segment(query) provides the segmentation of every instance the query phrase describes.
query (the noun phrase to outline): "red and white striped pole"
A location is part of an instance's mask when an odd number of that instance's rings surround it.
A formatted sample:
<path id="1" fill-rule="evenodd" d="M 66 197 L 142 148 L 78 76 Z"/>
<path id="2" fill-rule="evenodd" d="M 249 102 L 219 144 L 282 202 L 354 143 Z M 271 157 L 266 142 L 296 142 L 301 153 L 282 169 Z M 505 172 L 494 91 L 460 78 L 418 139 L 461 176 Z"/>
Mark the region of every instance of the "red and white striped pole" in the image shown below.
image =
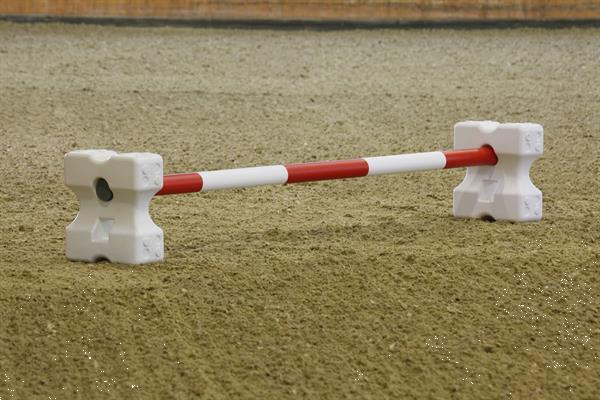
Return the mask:
<path id="1" fill-rule="evenodd" d="M 240 188 L 276 184 L 287 184 L 314 181 L 339 179 L 441 169 L 489 165 L 495 165 L 498 159 L 492 147 L 488 146 L 474 149 L 462 150 L 441 151 L 341 160 L 255 167 L 165 175 L 162 189 L 155 195 L 163 195 L 210 191 L 219 189 Z"/>

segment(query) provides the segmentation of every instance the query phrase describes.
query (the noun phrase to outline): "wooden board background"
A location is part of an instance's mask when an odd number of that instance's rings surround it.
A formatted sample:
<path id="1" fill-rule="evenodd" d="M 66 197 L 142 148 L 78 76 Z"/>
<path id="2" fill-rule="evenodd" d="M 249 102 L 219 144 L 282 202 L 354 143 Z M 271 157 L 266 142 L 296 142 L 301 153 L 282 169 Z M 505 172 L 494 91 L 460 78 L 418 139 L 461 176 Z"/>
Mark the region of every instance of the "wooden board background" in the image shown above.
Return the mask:
<path id="1" fill-rule="evenodd" d="M 211 20 L 276 20 L 337 21 L 373 21 L 386 22 L 409 21 L 464 21 L 493 20 L 565 20 L 600 19 L 600 0 L 492 0 L 486 1 L 464 0 L 266 0 L 252 0 L 248 1 L 236 0 L 0 0 L 0 15 L 13 16 L 99 17 L 104 18 L 165 18 Z"/>

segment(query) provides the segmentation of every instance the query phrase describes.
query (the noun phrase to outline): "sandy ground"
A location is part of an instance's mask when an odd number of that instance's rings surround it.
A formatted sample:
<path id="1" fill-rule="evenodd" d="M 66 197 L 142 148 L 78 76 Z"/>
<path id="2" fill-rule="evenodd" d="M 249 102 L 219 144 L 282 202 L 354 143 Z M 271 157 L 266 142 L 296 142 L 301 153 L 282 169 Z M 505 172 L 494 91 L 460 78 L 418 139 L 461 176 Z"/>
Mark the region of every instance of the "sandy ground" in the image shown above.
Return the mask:
<path id="1" fill-rule="evenodd" d="M 0 399 L 127 398 L 272 398 L 593 399 L 600 388 L 600 203 L 600 31 L 591 29 L 531 30 L 389 30 L 321 32 L 99 27 L 0 23 Z M 167 260 L 162 264 L 138 267 L 67 262 L 63 248 L 64 227 L 77 213 L 76 197 L 62 184 L 62 157 L 67 150 L 88 148 L 159 152 L 164 156 L 167 173 L 451 148 L 453 123 L 468 119 L 539 122 L 545 126 L 545 156 L 535 164 L 531 176 L 544 193 L 544 221 L 526 224 L 453 219 L 451 190 L 461 181 L 462 170 L 165 197 L 153 200 L 153 215 L 166 234 Z"/>

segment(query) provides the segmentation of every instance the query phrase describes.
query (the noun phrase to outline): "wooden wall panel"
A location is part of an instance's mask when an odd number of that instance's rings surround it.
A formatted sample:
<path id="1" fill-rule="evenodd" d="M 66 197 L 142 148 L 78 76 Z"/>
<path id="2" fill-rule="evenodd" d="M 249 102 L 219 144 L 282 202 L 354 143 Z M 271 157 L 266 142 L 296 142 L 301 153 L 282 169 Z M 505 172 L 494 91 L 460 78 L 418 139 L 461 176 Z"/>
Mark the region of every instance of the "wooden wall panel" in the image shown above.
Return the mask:
<path id="1" fill-rule="evenodd" d="M 368 21 L 386 22 L 411 21 L 490 20 L 563 20 L 600 19 L 600 0 L 490 0 L 486 1 L 466 0 L 266 0 L 60 0 L 0 0 L 0 15 L 49 16 L 75 17 L 132 18 L 166 18 L 212 20 L 267 20 Z"/>

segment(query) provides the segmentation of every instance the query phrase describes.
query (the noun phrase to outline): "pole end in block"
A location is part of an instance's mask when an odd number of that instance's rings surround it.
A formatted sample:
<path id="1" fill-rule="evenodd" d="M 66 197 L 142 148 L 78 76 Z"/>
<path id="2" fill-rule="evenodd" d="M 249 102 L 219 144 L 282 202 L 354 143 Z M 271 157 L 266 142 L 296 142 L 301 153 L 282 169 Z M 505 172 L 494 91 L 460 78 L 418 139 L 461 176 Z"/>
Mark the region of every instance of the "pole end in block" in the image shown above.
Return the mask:
<path id="1" fill-rule="evenodd" d="M 456 124 L 454 130 L 454 149 L 459 150 L 490 145 L 499 159 L 495 166 L 482 166 L 468 167 L 463 182 L 454 189 L 453 211 L 456 217 L 465 218 L 492 218 L 496 220 L 506 220 L 520 222 L 541 220 L 542 216 L 542 192 L 532 184 L 529 174 L 530 168 L 534 160 L 543 154 L 543 128 L 540 124 L 526 123 L 500 123 L 492 121 L 467 121 Z"/>
<path id="2" fill-rule="evenodd" d="M 152 220 L 149 213 L 149 205 L 153 195 L 163 187 L 163 161 L 160 155 L 149 153 L 118 153 L 106 150 L 79 150 L 67 153 L 64 160 L 64 175 L 65 183 L 76 195 L 80 204 L 79 212 L 75 219 L 66 229 L 66 254 L 68 259 L 93 262 L 105 259 L 112 262 L 138 264 L 161 261 L 164 256 L 164 245 L 163 232 Z"/>

